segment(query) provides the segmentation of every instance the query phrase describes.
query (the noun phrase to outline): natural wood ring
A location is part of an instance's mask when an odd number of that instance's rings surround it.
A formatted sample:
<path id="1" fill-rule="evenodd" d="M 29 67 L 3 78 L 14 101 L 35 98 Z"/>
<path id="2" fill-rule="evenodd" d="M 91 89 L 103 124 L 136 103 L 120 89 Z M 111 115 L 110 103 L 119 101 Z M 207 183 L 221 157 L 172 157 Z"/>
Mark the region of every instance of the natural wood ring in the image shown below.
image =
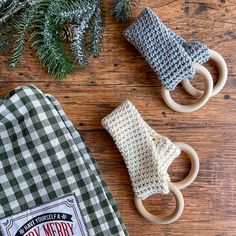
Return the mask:
<path id="1" fill-rule="evenodd" d="M 205 81 L 205 86 L 206 88 L 202 95 L 198 100 L 196 103 L 188 105 L 182 105 L 175 102 L 170 95 L 170 91 L 168 90 L 163 86 L 162 87 L 162 95 L 163 99 L 168 106 L 173 110 L 177 111 L 178 112 L 192 112 L 199 109 L 200 108 L 206 104 L 209 99 L 212 95 L 213 87 L 213 81 L 212 77 L 210 73 L 206 68 L 199 64 L 193 63 L 193 65 L 195 69 L 196 72 L 201 74 L 203 77 Z"/>
<path id="2" fill-rule="evenodd" d="M 191 161 L 191 168 L 188 175 L 183 179 L 177 182 L 171 182 L 179 189 L 183 189 L 190 185 L 196 178 L 198 174 L 199 170 L 199 160 L 198 156 L 196 152 L 192 147 L 185 143 L 181 142 L 175 142 L 174 144 L 182 151 L 187 153 Z"/>
<path id="3" fill-rule="evenodd" d="M 184 200 L 182 195 L 180 191 L 173 183 L 169 182 L 169 188 L 170 192 L 172 192 L 175 198 L 176 204 L 176 206 L 173 212 L 170 214 L 166 216 L 157 215 L 153 215 L 148 211 L 145 208 L 143 204 L 141 199 L 135 196 L 134 195 L 134 199 L 135 205 L 139 213 L 146 219 L 151 222 L 155 224 L 169 224 L 177 220 L 181 215 L 183 211 L 184 207 Z"/>
<path id="4" fill-rule="evenodd" d="M 226 63 L 224 59 L 220 54 L 213 50 L 210 50 L 210 54 L 209 58 L 215 62 L 218 68 L 219 72 L 219 78 L 217 82 L 213 88 L 212 96 L 214 96 L 222 90 L 225 85 L 226 81 L 227 81 L 228 71 Z M 191 80 L 183 80 L 182 84 L 183 84 L 184 89 L 191 95 L 195 97 L 200 97 L 203 93 L 204 92 L 195 88 L 194 88 L 190 81 Z"/>

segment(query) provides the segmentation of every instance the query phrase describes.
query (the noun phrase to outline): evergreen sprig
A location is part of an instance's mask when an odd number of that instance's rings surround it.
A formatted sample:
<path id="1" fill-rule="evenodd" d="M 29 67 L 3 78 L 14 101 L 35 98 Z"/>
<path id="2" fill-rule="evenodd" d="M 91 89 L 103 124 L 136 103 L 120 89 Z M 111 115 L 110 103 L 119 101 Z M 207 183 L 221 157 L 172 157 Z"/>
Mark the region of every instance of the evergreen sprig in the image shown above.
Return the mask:
<path id="1" fill-rule="evenodd" d="M 36 50 L 36 54 L 38 57 L 42 65 L 48 68 L 48 73 L 59 79 L 63 79 L 64 78 L 73 71 L 73 64 L 71 56 L 67 53 L 57 33 L 59 29 L 54 28 L 54 26 L 50 18 L 46 15 L 45 20 L 43 24 L 42 31 L 37 32 L 37 34 L 33 34 L 32 37 L 36 36 L 36 40 L 33 41 L 32 45 L 35 49 Z"/>
<path id="2" fill-rule="evenodd" d="M 11 17 L 11 15 L 12 15 L 28 5 L 34 4 L 33 3 L 34 0 L 1 0 L 0 5 L 0 24 L 4 23 L 7 19 Z"/>
<path id="3" fill-rule="evenodd" d="M 75 56 L 77 61 L 80 65 L 85 66 L 88 64 L 86 51 L 85 48 L 85 35 L 86 31 L 88 28 L 90 20 L 96 8 L 96 6 L 93 6 L 93 8 L 91 8 L 89 12 L 84 12 L 83 15 L 82 19 L 74 28 L 74 39 L 71 46 L 72 51 Z"/>
<path id="4" fill-rule="evenodd" d="M 15 23 L 15 25 L 14 29 L 16 32 L 16 34 L 14 36 L 16 39 L 13 45 L 10 58 L 9 61 L 9 66 L 11 67 L 15 67 L 18 63 L 21 60 L 25 45 L 25 41 L 27 36 L 27 34 L 32 24 L 35 14 L 36 13 L 38 9 L 37 6 L 35 6 L 31 8 L 26 10 L 25 12 L 20 14 L 20 15 Z"/>
<path id="5" fill-rule="evenodd" d="M 0 51 L 5 50 L 11 45 L 11 55 L 9 61 L 9 65 L 14 68 L 20 61 L 22 57 L 27 41 L 29 41 L 35 50 L 37 56 L 43 66 L 47 68 L 49 74 L 59 79 L 63 79 L 64 78 L 73 71 L 75 61 L 82 66 L 88 65 L 88 57 L 92 56 L 96 57 L 100 55 L 103 29 L 102 0 L 36 0 L 34 4 L 28 5 L 28 7 L 15 14 L 13 18 L 13 24 L 10 24 L 10 21 L 1 28 L 4 29 L 0 35 Z M 70 25 L 68 31 L 72 29 L 71 51 L 69 50 L 61 36 L 62 31 L 65 31 L 66 25 Z M 13 31 L 14 33 L 11 41 L 10 38 Z"/>
<path id="6" fill-rule="evenodd" d="M 104 28 L 104 24 L 102 19 L 104 18 L 104 7 L 102 1 L 103 0 L 99 0 L 100 2 L 97 7 L 93 16 L 93 18 L 90 23 L 90 29 L 88 33 L 88 50 L 89 56 L 97 57 L 99 56 L 101 52 L 102 38 Z"/>
<path id="7" fill-rule="evenodd" d="M 113 0 L 111 8 L 111 15 L 119 22 L 124 22 L 128 20 L 129 20 L 132 15 L 132 7 L 133 5 L 137 5 L 139 2 L 139 0 Z"/>
<path id="8" fill-rule="evenodd" d="M 6 52 L 9 48 L 9 44 L 11 43 L 9 43 L 11 39 L 11 37 L 8 33 L 8 35 L 5 35 L 0 38 L 0 51 L 2 52 Z"/>
<path id="9" fill-rule="evenodd" d="M 10 19 L 8 25 L 4 24 L 3 25 L 1 29 L 0 36 L 0 52 L 6 52 L 10 49 L 10 45 L 11 45 L 13 40 L 13 36 L 12 32 L 14 32 L 14 26 L 13 21 L 14 20 Z"/>
<path id="10" fill-rule="evenodd" d="M 72 73 L 75 62 L 82 66 L 87 66 L 89 57 L 98 57 L 101 52 L 102 38 L 104 27 L 103 0 L 1 0 L 0 5 L 0 51 L 4 51 L 9 50 L 10 55 L 9 66 L 14 67 L 21 61 L 27 42 L 30 42 L 35 51 L 36 55 L 43 66 L 47 68 L 48 73 L 56 78 L 61 79 L 65 78 L 68 74 Z M 113 16 L 119 21 L 125 21 L 129 19 L 132 13 L 131 7 L 139 2 L 136 0 L 113 0 L 111 11 Z M 69 40 L 65 40 L 65 33 L 69 36 Z M 64 44 L 70 42 L 70 47 Z"/>

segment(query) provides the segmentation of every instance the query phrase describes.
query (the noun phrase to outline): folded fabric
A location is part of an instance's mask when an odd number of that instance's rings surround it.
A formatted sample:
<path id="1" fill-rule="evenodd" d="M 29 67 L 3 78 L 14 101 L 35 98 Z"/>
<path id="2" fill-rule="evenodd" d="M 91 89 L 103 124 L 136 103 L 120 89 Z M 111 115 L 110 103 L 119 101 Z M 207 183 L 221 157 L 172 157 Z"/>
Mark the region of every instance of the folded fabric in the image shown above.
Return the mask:
<path id="1" fill-rule="evenodd" d="M 0 219 L 2 236 L 25 235 L 23 236 L 55 235 L 128 235 L 126 229 L 116 205 L 115 201 L 104 180 L 91 153 L 82 138 L 68 118 L 54 97 L 44 93 L 34 86 L 25 86 L 14 89 L 0 104 Z"/>
<path id="2" fill-rule="evenodd" d="M 144 199 L 151 195 L 156 193 L 165 194 L 169 193 L 168 183 L 170 180 L 167 172 L 168 168 L 174 159 L 180 155 L 180 149 L 167 138 L 155 132 L 143 119 L 134 106 L 130 101 L 125 101 L 102 120 L 102 124 L 106 130 L 110 133 L 123 157 L 128 169 L 133 189 L 137 197 Z"/>
<path id="3" fill-rule="evenodd" d="M 194 77 L 195 71 L 192 65 L 193 62 L 201 64 L 205 62 L 209 59 L 209 50 L 203 43 L 195 41 L 188 42 L 164 25 L 164 24 L 152 10 L 146 7 L 141 13 L 134 23 L 131 24 L 124 32 L 124 36 L 126 40 L 133 44 L 157 74 L 159 79 L 168 90 L 174 90 L 177 85 L 184 79 L 191 79 Z"/>

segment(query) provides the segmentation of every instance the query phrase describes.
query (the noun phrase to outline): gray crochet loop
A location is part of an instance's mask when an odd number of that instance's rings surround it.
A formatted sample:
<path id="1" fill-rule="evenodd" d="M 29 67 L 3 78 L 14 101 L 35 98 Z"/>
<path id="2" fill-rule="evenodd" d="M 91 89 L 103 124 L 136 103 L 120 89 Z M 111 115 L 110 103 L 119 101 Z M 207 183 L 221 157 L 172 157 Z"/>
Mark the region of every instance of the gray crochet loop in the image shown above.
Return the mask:
<path id="1" fill-rule="evenodd" d="M 170 32 L 170 33 L 175 40 L 179 43 L 180 43 L 187 53 L 191 58 L 193 62 L 200 64 L 202 64 L 208 61 L 209 60 L 210 52 L 209 48 L 201 42 L 199 41 L 187 41 L 166 26 L 165 26 Z"/>
<path id="2" fill-rule="evenodd" d="M 123 33 L 126 40 L 130 42 L 139 52 L 145 59 L 156 73 L 162 84 L 169 90 L 174 90 L 179 83 L 184 79 L 192 79 L 195 74 L 195 70 L 193 66 L 193 62 L 201 64 L 205 62 L 209 59 L 209 50 L 203 43 L 196 41 L 192 41 L 188 42 L 178 35 L 175 32 L 168 28 L 150 8 L 145 8 L 138 17 Z"/>

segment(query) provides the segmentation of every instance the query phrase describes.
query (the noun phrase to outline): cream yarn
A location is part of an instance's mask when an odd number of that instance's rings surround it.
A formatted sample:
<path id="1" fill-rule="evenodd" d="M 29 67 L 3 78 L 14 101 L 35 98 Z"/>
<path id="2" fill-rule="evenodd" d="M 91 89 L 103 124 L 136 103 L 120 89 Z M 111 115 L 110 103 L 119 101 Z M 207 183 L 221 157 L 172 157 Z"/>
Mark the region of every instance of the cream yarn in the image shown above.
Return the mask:
<path id="1" fill-rule="evenodd" d="M 122 155 L 128 169 L 134 192 L 137 197 L 143 200 L 153 194 L 165 194 L 169 193 L 168 183 L 170 180 L 167 172 L 168 168 L 172 162 L 180 153 L 180 149 L 167 138 L 158 134 L 144 121 L 132 103 L 128 100 L 124 102 L 102 120 L 103 127 L 110 133 Z"/>

